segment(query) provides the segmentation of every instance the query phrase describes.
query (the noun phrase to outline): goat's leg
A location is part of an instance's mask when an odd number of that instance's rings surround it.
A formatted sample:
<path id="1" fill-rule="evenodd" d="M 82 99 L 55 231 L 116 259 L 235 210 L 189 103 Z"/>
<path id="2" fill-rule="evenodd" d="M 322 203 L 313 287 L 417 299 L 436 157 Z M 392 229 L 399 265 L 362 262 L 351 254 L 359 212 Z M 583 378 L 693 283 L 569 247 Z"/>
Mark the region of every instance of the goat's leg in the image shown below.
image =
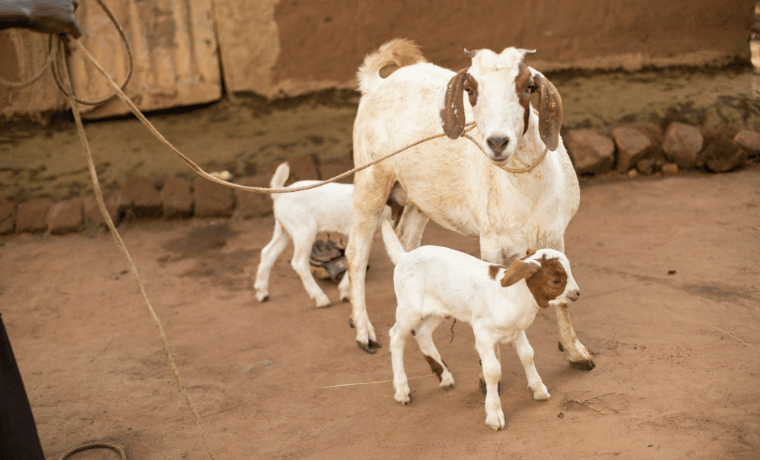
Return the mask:
<path id="1" fill-rule="evenodd" d="M 560 351 L 567 351 L 568 355 L 567 358 L 573 368 L 583 370 L 590 370 L 594 368 L 595 364 L 590 354 L 577 337 L 570 320 L 568 305 L 561 305 L 554 306 L 556 315 L 559 332 L 559 347 Z M 562 239 L 552 248 L 564 253 L 564 239 Z"/>
<path id="2" fill-rule="evenodd" d="M 420 246 L 423 233 L 426 226 L 429 220 L 416 206 L 410 205 L 405 206 L 396 232 L 405 250 L 410 251 Z"/>
<path id="3" fill-rule="evenodd" d="M 382 179 L 372 176 L 373 169 L 360 172 L 355 178 L 352 212 L 353 221 L 345 254 L 347 261 L 351 292 L 352 314 L 349 324 L 357 329 L 356 340 L 360 348 L 369 353 L 375 353 L 379 344 L 373 327 L 368 318 L 365 294 L 365 280 L 369 254 L 374 234 L 383 211 L 392 182 L 384 184 Z"/>
<path id="4" fill-rule="evenodd" d="M 486 420 L 485 424 L 494 430 L 502 430 L 505 426 L 505 419 L 501 406 L 498 391 L 498 385 L 501 374 L 501 368 L 500 363 L 495 354 L 494 349 L 495 342 L 489 338 L 489 331 L 478 328 L 474 326 L 476 341 L 476 349 L 480 356 L 487 389 L 485 402 Z"/>
<path id="5" fill-rule="evenodd" d="M 315 228 L 305 228 L 301 227 L 293 233 L 294 249 L 294 254 L 291 263 L 292 267 L 300 277 L 303 284 L 310 297 L 316 302 L 316 306 L 321 308 L 330 306 L 330 300 L 322 290 L 314 279 L 309 267 L 309 259 L 311 252 L 312 245 L 317 233 Z"/>
<path id="6" fill-rule="evenodd" d="M 440 324 L 443 320 L 441 316 L 433 315 L 425 318 L 416 329 L 415 338 L 421 350 L 432 370 L 437 376 L 439 380 L 439 386 L 444 389 L 452 389 L 455 384 L 453 377 L 434 344 L 432 337 L 433 332 Z"/>
<path id="7" fill-rule="evenodd" d="M 349 277 L 348 273 L 345 273 L 339 284 L 339 290 L 340 300 L 345 302 L 350 301 L 350 284 Z"/>
<path id="8" fill-rule="evenodd" d="M 528 387 L 533 393 L 534 400 L 548 400 L 550 395 L 535 367 L 533 359 L 534 353 L 533 349 L 528 341 L 524 331 L 521 331 L 512 342 L 512 344 L 516 351 L 525 371 L 528 383 Z"/>
<path id="9" fill-rule="evenodd" d="M 261 302 L 268 300 L 268 289 L 269 279 L 273 265 L 285 249 L 290 239 L 279 221 L 275 220 L 274 234 L 270 242 L 261 250 L 260 261 L 254 283 L 254 287 L 258 301 Z"/>
<path id="10" fill-rule="evenodd" d="M 404 367 L 403 357 L 406 340 L 412 329 L 412 325 L 397 321 L 390 330 L 390 348 L 392 360 L 393 376 L 393 383 L 395 392 L 394 399 L 403 405 L 411 403 L 411 395 L 408 383 L 408 379 Z"/>

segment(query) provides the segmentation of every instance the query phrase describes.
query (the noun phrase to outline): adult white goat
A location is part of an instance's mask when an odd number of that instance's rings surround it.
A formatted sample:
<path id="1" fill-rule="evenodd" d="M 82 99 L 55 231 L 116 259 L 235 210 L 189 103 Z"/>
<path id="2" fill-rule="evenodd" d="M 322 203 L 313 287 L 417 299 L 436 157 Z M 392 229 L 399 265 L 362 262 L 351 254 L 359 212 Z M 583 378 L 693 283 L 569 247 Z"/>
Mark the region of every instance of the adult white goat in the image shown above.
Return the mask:
<path id="1" fill-rule="evenodd" d="M 407 201 L 397 232 L 404 247 L 408 250 L 418 247 L 426 222 L 431 219 L 447 229 L 479 239 L 482 260 L 507 266 L 531 249 L 550 248 L 564 252 L 564 231 L 579 206 L 580 195 L 577 177 L 559 134 L 562 117 L 562 102 L 556 88 L 539 72 L 529 67 L 523 59 L 530 51 L 508 48 L 498 54 L 486 49 L 466 53 L 472 60 L 471 66 L 456 73 L 426 62 L 416 45 L 412 41 L 395 39 L 367 57 L 357 73 L 362 94 L 354 127 L 354 163 L 358 166 L 440 131 L 441 125 L 448 138 L 430 140 L 356 174 L 352 209 L 353 221 L 346 253 L 351 281 L 352 323 L 357 329 L 357 344 L 371 354 L 379 344 L 367 314 L 365 295 L 365 272 L 373 234 L 391 190 L 402 188 Z M 559 329 L 560 349 L 567 350 L 570 363 L 575 367 L 589 370 L 595 367 L 592 358 L 573 330 L 567 309 L 555 308 Z M 475 120 L 476 128 L 470 133 L 486 153 L 468 140 L 461 138 L 466 122 Z M 540 163 L 527 173 L 508 172 L 504 166 L 521 167 Z M 539 96 L 538 113 L 530 106 L 530 96 L 536 90 Z M 469 104 L 464 103 L 465 91 Z"/>

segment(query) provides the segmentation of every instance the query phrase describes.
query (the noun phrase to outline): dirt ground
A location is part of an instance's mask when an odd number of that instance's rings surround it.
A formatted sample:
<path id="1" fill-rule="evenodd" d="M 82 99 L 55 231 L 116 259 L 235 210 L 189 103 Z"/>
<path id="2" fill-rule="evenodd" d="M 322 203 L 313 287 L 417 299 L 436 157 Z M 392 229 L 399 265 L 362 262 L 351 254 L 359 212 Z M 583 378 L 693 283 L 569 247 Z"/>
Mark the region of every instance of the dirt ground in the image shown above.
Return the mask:
<path id="1" fill-rule="evenodd" d="M 445 458 L 758 458 L 760 454 L 760 398 L 756 395 L 760 373 L 760 167 L 719 175 L 695 174 L 617 182 L 592 181 L 583 183 L 581 208 L 568 228 L 565 245 L 583 296 L 572 307 L 574 329 L 593 353 L 597 367 L 590 372 L 572 369 L 557 348 L 557 330 L 552 311 L 540 311 L 527 334 L 535 350 L 535 364 L 552 396 L 548 402 L 533 401 L 516 354 L 505 346 L 501 400 L 509 429 L 496 433 L 485 427 L 484 398 L 478 388 L 478 362 L 469 325 L 444 322 L 436 333 L 436 343 L 458 382 L 454 390 L 442 391 L 414 341 L 408 342 L 406 360 L 414 403 L 403 407 L 393 400 L 387 332 L 394 322 L 392 267 L 379 240 L 373 245 L 367 282 L 368 310 L 383 346 L 375 356 L 359 350 L 347 322 L 351 306 L 340 302 L 327 309 L 316 309 L 288 264 L 288 252 L 275 264 L 268 303 L 257 303 L 251 286 L 261 249 L 271 237 L 273 217 L 254 220 L 137 221 L 119 227 L 165 329 L 182 378 L 196 406 L 217 459 L 278 458 L 338 459 Z M 129 459 L 206 459 L 198 430 L 172 379 L 155 329 L 125 263 L 109 235 L 92 231 L 57 237 L 24 234 L 0 238 L 0 306 L 31 403 L 46 458 L 54 459 L 78 444 L 98 440 L 123 445 Z M 429 224 L 422 243 L 449 246 L 477 256 L 478 243 Z M 108 452 L 77 453 L 76 459 L 117 458 Z M 337 285 L 322 283 L 328 295 L 337 302 Z"/>

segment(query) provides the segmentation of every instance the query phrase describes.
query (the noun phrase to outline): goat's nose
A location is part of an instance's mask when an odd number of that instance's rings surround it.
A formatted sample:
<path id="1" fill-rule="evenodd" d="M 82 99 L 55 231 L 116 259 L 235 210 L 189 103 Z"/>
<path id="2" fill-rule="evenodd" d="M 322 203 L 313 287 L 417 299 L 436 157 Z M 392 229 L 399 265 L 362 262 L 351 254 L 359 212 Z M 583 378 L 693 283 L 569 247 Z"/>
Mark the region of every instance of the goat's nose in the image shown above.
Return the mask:
<path id="1" fill-rule="evenodd" d="M 505 149 L 509 142 L 509 137 L 490 137 L 486 140 L 488 145 L 495 153 L 499 154 L 502 153 L 504 149 Z"/>
<path id="2" fill-rule="evenodd" d="M 576 289 L 569 292 L 567 297 L 568 297 L 569 300 L 574 301 L 578 300 L 578 299 L 580 295 L 580 291 Z"/>

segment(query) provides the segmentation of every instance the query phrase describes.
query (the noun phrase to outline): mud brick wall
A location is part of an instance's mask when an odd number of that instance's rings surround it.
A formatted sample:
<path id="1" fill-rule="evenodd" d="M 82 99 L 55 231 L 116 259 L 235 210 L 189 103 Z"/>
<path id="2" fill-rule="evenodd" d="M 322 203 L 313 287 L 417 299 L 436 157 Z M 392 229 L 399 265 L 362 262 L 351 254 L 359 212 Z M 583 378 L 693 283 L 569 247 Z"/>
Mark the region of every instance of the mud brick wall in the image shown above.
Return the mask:
<path id="1" fill-rule="evenodd" d="M 392 37 L 406 37 L 417 41 L 430 61 L 456 70 L 467 65 L 462 49 L 521 47 L 539 50 L 529 63 L 542 71 L 573 68 L 592 69 L 640 69 L 645 67 L 725 65 L 737 61 L 750 62 L 749 37 L 754 18 L 754 0 L 650 0 L 628 1 L 594 0 L 526 0 L 519 2 L 488 0 L 474 4 L 463 1 L 446 2 L 366 0 L 358 3 L 335 0 L 192 0 L 105 0 L 125 29 L 135 53 L 135 73 L 126 91 L 143 111 L 212 102 L 221 99 L 223 92 L 252 93 L 270 98 L 300 95 L 325 88 L 354 88 L 354 75 L 364 56 Z M 125 52 L 110 22 L 93 0 L 81 0 L 77 15 L 85 33 L 83 43 L 119 82 L 126 76 Z M 44 35 L 12 28 L 0 32 L 0 76 L 17 81 L 29 77 L 44 63 L 47 41 Z M 18 90 L 0 86 L 0 117 L 28 116 L 63 109 L 67 105 L 48 75 L 32 86 Z M 76 90 L 93 98 L 104 95 L 107 89 L 97 72 L 76 55 L 71 58 Z M 99 118 L 128 112 L 116 101 L 91 110 L 88 117 Z"/>

